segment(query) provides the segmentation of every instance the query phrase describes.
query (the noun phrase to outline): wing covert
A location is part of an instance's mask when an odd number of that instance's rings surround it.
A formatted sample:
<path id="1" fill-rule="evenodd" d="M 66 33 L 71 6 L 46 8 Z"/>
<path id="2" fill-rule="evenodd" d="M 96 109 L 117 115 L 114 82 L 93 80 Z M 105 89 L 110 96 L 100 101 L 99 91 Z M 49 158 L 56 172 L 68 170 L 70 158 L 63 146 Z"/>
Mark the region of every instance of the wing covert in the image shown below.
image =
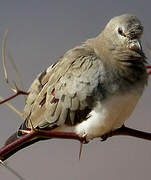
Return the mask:
<path id="1" fill-rule="evenodd" d="M 34 127 L 38 127 L 42 128 L 49 127 L 56 125 L 58 126 L 62 124 L 67 123 L 71 125 L 75 124 L 79 121 L 78 119 L 78 113 L 81 117 L 85 117 L 91 108 L 87 100 L 89 97 L 93 97 L 93 93 L 98 86 L 101 74 L 101 70 L 102 66 L 101 60 L 97 59 L 96 56 L 90 54 L 85 56 L 83 55 L 77 57 L 71 58 L 67 56 L 62 57 L 60 61 L 55 65 L 48 69 L 50 70 L 40 79 L 42 80 L 47 79 L 46 83 L 43 86 L 34 96 L 33 101 L 28 108 L 28 113 L 23 113 L 27 115 L 23 117 L 25 120 L 28 114 L 28 118 L 26 121 L 26 126 L 31 128 L 31 122 Z M 25 106 L 25 110 L 27 109 Z"/>

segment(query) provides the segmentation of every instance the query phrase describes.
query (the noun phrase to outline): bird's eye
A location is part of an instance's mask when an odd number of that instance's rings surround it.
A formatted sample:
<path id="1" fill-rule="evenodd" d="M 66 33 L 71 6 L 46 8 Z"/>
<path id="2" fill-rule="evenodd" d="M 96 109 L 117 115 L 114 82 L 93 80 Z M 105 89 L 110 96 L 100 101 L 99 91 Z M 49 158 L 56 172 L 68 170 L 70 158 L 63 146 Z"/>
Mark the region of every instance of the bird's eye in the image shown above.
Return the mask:
<path id="1" fill-rule="evenodd" d="M 119 27 L 118 29 L 118 33 L 122 36 L 126 37 L 126 36 L 123 31 L 122 28 Z"/>

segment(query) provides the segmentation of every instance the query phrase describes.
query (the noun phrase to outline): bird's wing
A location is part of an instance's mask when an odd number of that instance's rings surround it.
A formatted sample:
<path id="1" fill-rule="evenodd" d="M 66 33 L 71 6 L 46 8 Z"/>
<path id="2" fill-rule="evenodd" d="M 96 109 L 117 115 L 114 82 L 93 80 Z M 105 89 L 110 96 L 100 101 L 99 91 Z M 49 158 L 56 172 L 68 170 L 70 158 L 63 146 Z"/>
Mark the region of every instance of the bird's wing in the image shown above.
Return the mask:
<path id="1" fill-rule="evenodd" d="M 70 56 L 65 56 L 60 59 L 55 65 L 50 67 L 44 72 L 39 75 L 32 85 L 30 89 L 30 93 L 27 99 L 27 103 L 25 107 L 24 112 L 23 118 L 26 119 L 26 126 L 31 129 L 31 125 L 34 127 L 44 128 L 50 126 L 48 127 L 53 127 L 54 125 L 58 126 L 62 124 L 67 123 L 71 125 L 75 124 L 80 121 L 84 120 L 85 117 L 88 113 L 90 109 L 90 99 L 95 91 L 99 84 L 99 78 L 101 75 L 101 61 L 93 55 L 82 55 L 74 57 Z"/>

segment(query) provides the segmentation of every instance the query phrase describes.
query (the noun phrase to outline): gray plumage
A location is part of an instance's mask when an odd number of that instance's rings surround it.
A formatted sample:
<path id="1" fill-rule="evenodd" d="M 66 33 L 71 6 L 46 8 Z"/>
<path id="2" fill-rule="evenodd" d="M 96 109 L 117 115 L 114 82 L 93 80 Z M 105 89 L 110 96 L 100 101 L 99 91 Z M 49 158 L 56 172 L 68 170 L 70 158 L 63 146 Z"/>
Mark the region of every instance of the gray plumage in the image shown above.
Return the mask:
<path id="1" fill-rule="evenodd" d="M 143 27 L 138 19 L 132 15 L 126 14 L 124 15 L 118 16 L 110 20 L 110 21 L 100 35 L 95 38 L 90 39 L 81 45 L 69 50 L 56 64 L 51 66 L 45 71 L 37 76 L 37 77 L 29 89 L 30 94 L 28 96 L 23 114 L 23 118 L 25 121 L 21 128 L 44 128 L 48 127 L 51 129 L 58 131 L 62 130 L 69 131 L 71 130 L 80 135 L 87 135 L 89 140 L 113 130 L 124 123 L 133 110 L 139 98 L 140 97 L 147 82 L 146 70 L 144 64 L 146 63 L 146 59 L 141 47 L 140 39 L 143 32 Z M 122 112 L 118 115 L 117 111 L 113 112 L 117 114 L 114 121 L 112 123 L 112 114 L 106 116 L 107 113 L 110 114 L 107 109 L 108 105 L 103 106 L 112 99 L 114 99 L 115 103 L 112 108 L 116 108 L 116 96 L 121 98 L 121 106 L 125 107 L 130 105 L 131 109 L 125 114 Z M 93 121 L 91 120 L 90 126 L 85 130 L 84 125 L 79 126 L 82 122 L 86 121 L 97 112 L 98 102 L 102 108 L 105 108 L 106 114 L 101 114 L 101 107 L 98 113 L 102 120 L 99 123 L 93 130 Z M 127 101 L 121 97 L 124 96 L 129 96 L 130 93 L 131 100 Z M 122 120 L 117 120 L 117 124 L 115 119 L 120 119 L 120 116 Z M 83 128 L 81 132 L 79 128 Z M 134 102 L 132 102 L 134 96 Z M 92 131 L 90 130 L 92 125 Z M 95 134 L 95 128 L 97 129 Z M 101 122 L 103 122 L 102 127 Z"/>

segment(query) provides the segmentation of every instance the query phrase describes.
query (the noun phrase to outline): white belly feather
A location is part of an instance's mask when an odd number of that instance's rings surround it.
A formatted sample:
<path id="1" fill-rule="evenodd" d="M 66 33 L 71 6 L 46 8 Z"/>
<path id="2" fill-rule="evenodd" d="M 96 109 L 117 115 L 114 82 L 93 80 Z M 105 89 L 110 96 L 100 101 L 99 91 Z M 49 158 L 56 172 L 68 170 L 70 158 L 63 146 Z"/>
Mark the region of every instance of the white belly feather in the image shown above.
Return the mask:
<path id="1" fill-rule="evenodd" d="M 114 130 L 118 128 L 123 125 L 124 121 L 130 116 L 134 109 L 138 101 L 140 96 L 132 93 L 127 93 L 129 94 L 125 94 L 117 96 L 117 95 L 110 98 L 105 101 L 101 102 L 98 102 L 97 107 L 96 105 L 95 109 L 90 112 L 90 118 L 89 118 L 76 126 L 75 128 L 75 132 L 80 135 L 85 134 L 87 134 L 88 138 L 88 140 L 95 138 L 95 137 L 99 137 L 112 130 Z"/>

